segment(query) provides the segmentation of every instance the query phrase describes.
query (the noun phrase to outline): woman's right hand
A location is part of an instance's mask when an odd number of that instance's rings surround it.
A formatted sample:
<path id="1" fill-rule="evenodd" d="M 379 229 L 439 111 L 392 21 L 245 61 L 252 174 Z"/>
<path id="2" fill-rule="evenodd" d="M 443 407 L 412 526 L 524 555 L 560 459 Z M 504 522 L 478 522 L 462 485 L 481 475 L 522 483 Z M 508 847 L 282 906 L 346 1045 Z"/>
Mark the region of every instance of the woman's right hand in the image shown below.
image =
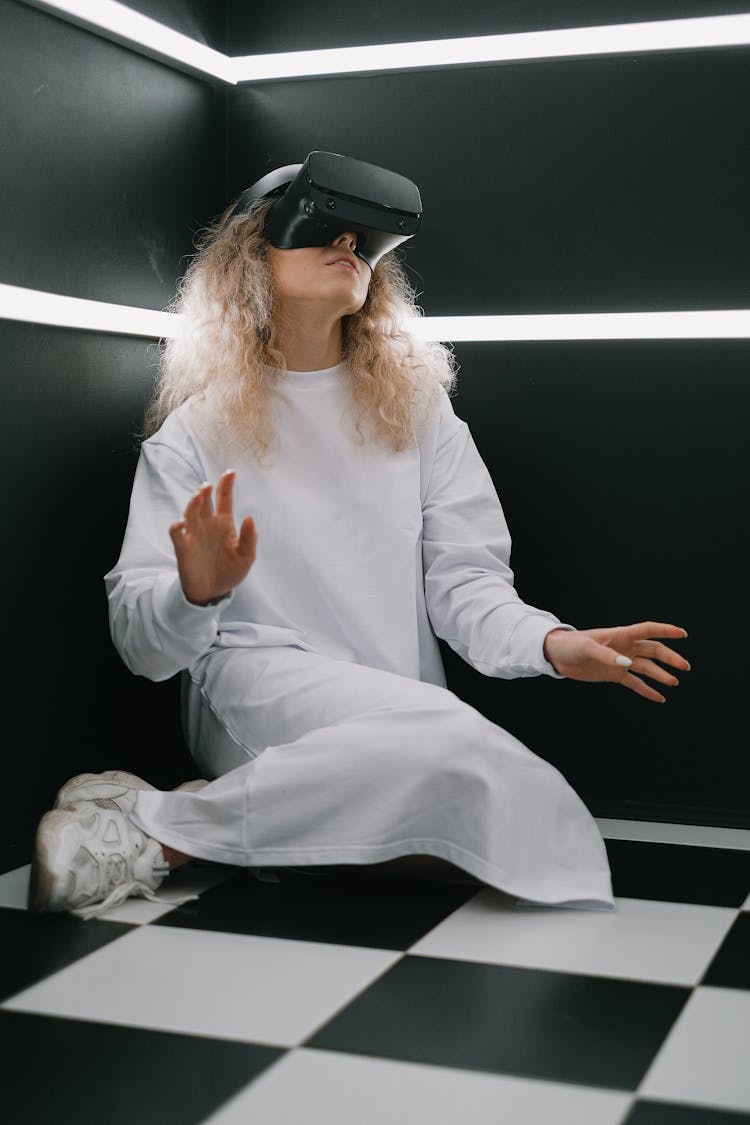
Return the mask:
<path id="1" fill-rule="evenodd" d="M 228 593 L 245 578 L 256 558 L 257 534 L 252 516 L 245 518 L 237 536 L 233 514 L 233 488 L 235 472 L 228 469 L 220 478 L 216 490 L 216 509 L 212 512 L 211 501 L 212 486 L 206 482 L 187 503 L 183 519 L 171 525 L 169 531 L 175 551 L 182 588 L 187 599 L 195 604 L 204 605 Z"/>

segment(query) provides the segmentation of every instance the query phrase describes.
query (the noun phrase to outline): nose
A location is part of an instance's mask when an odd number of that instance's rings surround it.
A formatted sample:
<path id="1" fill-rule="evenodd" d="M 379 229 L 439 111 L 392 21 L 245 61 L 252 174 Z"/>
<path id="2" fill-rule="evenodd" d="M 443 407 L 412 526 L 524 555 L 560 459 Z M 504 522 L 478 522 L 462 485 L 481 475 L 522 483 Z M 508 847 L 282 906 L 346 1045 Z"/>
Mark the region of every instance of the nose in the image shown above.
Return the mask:
<path id="1" fill-rule="evenodd" d="M 357 240 L 357 235 L 353 232 L 344 232 L 331 241 L 333 246 L 338 246 L 344 241 L 348 248 L 352 254 L 356 248 Z"/>

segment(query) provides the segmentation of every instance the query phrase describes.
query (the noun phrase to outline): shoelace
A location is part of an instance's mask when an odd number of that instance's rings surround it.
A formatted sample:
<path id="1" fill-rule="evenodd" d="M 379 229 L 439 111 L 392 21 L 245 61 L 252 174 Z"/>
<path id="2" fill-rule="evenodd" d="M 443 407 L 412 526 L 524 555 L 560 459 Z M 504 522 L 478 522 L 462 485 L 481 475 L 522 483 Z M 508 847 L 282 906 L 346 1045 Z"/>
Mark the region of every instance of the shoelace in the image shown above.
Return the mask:
<path id="1" fill-rule="evenodd" d="M 69 913 L 84 920 L 99 916 L 120 903 L 132 895 L 138 895 L 157 903 L 175 907 L 199 898 L 198 894 L 190 894 L 175 900 L 157 896 L 146 884 L 139 880 L 131 880 L 117 884 L 105 899 L 79 908 L 71 909 Z M 105 876 L 107 884 L 119 877 L 125 862 L 123 857 L 116 856 L 108 858 Z M 165 876 L 170 872 L 170 867 L 166 864 L 154 866 L 155 873 Z"/>

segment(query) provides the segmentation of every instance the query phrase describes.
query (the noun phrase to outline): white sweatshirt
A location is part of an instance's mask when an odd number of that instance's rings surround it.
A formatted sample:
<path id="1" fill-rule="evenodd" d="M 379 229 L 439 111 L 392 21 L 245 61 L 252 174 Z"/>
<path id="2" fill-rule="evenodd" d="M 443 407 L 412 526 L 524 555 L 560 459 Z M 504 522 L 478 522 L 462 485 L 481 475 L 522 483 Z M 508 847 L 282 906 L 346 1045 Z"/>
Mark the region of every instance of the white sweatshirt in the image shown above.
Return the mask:
<path id="1" fill-rule="evenodd" d="M 456 416 L 447 393 L 441 389 L 440 405 L 416 447 L 397 453 L 369 441 L 359 446 L 345 362 L 319 372 L 291 372 L 271 392 L 278 435 L 271 468 L 262 469 L 250 455 L 227 465 L 223 451 L 202 439 L 191 403 L 178 407 L 140 448 L 122 551 L 116 565 L 104 576 L 113 644 L 131 672 L 160 682 L 191 666 L 212 648 L 290 645 L 446 687 L 437 635 L 482 674 L 505 679 L 543 674 L 562 679 L 543 655 L 544 636 L 562 623 L 552 614 L 525 604 L 515 592 L 510 564 L 511 538 L 495 488 L 466 423 Z M 257 557 L 244 581 L 216 606 L 196 606 L 183 594 L 168 526 L 183 516 L 187 502 L 205 480 L 215 486 L 226 468 L 235 468 L 234 509 L 236 527 L 250 514 L 258 532 Z"/>

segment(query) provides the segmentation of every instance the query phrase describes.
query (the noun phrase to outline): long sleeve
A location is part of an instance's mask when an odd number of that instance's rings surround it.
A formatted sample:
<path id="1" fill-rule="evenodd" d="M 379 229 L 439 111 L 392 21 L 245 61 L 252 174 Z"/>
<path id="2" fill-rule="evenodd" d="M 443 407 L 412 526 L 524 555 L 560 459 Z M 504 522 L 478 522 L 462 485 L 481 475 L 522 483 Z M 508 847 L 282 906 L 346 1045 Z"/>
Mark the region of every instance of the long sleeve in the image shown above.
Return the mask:
<path id="1" fill-rule="evenodd" d="M 162 681 L 189 667 L 210 648 L 216 637 L 220 613 L 233 601 L 234 590 L 217 605 L 197 606 L 187 600 L 182 589 L 168 527 L 182 517 L 188 499 L 201 485 L 200 466 L 191 464 L 184 455 L 162 442 L 149 441 L 141 446 L 131 497 L 129 515 L 120 557 L 104 579 L 108 599 L 110 631 L 114 646 L 130 671 L 156 681 Z"/>
<path id="2" fill-rule="evenodd" d="M 544 674 L 563 679 L 543 655 L 544 636 L 553 628 L 574 629 L 547 611 L 525 604 L 515 591 L 510 567 L 511 537 L 496 490 L 465 422 L 455 416 L 448 394 L 443 391 L 439 424 L 435 438 L 432 461 L 422 502 L 423 520 L 423 559 L 426 605 L 434 632 L 474 668 L 488 676 L 506 679 Z"/>

